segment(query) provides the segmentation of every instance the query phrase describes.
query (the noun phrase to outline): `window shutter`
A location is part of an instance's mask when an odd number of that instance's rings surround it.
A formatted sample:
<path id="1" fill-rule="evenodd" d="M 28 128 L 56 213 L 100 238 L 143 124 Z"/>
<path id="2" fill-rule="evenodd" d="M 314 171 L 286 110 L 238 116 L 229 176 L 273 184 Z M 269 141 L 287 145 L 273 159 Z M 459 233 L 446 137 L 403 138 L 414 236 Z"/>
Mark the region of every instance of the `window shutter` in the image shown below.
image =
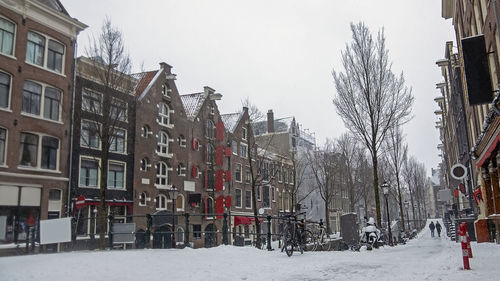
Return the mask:
<path id="1" fill-rule="evenodd" d="M 223 162 L 223 152 L 224 148 L 223 145 L 219 145 L 216 150 L 216 165 L 218 166 L 222 166 Z"/>
<path id="2" fill-rule="evenodd" d="M 225 206 L 227 207 L 231 207 L 232 204 L 230 203 L 232 203 L 231 196 L 226 196 L 225 199 Z"/>
<path id="3" fill-rule="evenodd" d="M 197 177 L 197 173 L 198 173 L 196 165 L 193 165 L 192 168 L 192 177 L 195 178 Z"/>
<path id="4" fill-rule="evenodd" d="M 218 141 L 223 141 L 224 127 L 224 125 L 222 121 L 219 121 L 216 125 L 216 137 Z"/>
<path id="5" fill-rule="evenodd" d="M 217 218 L 222 218 L 222 214 L 224 213 L 224 198 L 221 194 L 216 200 L 216 208 Z"/>
<path id="6" fill-rule="evenodd" d="M 216 173 L 216 190 L 218 191 L 222 191 L 223 189 L 223 170 L 218 170 Z"/>
<path id="7" fill-rule="evenodd" d="M 193 150 L 198 150 L 198 145 L 199 147 L 198 142 L 199 141 L 195 138 L 193 138 L 193 144 L 192 142 Z"/>
<path id="8" fill-rule="evenodd" d="M 231 174 L 230 170 L 226 170 L 225 173 L 225 180 L 226 182 L 230 182 L 231 180 Z"/>
<path id="9" fill-rule="evenodd" d="M 204 205 L 205 219 L 207 218 L 208 202 L 206 201 L 208 201 L 206 196 L 204 196 Z"/>
<path id="10" fill-rule="evenodd" d="M 225 157 L 231 157 L 231 146 L 230 148 L 229 146 L 225 148 Z"/>

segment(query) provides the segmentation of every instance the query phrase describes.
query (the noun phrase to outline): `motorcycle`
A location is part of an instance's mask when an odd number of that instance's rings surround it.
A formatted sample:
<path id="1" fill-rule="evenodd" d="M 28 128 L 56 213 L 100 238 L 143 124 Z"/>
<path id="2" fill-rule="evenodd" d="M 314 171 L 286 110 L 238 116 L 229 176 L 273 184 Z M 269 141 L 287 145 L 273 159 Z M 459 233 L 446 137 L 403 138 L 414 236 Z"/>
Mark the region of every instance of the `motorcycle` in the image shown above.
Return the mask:
<path id="1" fill-rule="evenodd" d="M 362 244 L 366 245 L 367 250 L 372 250 L 373 248 L 377 248 L 380 246 L 384 245 L 384 242 L 382 238 L 382 234 L 380 230 L 376 227 L 374 218 L 372 217 L 371 217 L 367 220 L 365 228 L 363 226 L 360 236 L 361 245 Z"/>

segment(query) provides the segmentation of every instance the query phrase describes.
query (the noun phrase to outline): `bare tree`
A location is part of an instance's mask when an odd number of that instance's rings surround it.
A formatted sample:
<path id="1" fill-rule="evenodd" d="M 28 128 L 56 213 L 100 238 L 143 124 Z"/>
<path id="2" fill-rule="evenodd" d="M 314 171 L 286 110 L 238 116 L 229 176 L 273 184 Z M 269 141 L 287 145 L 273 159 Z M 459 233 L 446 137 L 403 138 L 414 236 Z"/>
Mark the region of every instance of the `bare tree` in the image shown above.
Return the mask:
<path id="1" fill-rule="evenodd" d="M 349 211 L 353 213 L 355 209 L 355 205 L 361 198 L 362 194 L 358 189 L 355 184 L 356 172 L 356 165 L 360 165 L 359 157 L 362 152 L 357 141 L 353 135 L 349 133 L 344 133 L 338 138 L 337 142 L 342 158 L 343 162 L 345 166 L 346 185 L 346 189 L 348 194 L 349 202 Z"/>
<path id="2" fill-rule="evenodd" d="M 105 201 L 108 182 L 108 162 L 111 145 L 116 145 L 117 135 L 117 128 L 123 127 L 123 121 L 127 119 L 128 106 L 136 106 L 132 104 L 127 105 L 123 100 L 117 97 L 117 93 L 121 93 L 130 94 L 134 90 L 135 84 L 133 79 L 129 76 L 131 68 L 131 61 L 129 56 L 126 52 L 121 32 L 116 28 L 112 26 L 111 21 L 107 18 L 102 25 L 100 34 L 95 38 L 90 39 L 89 47 L 86 50 L 86 55 L 89 59 L 87 64 L 83 67 L 82 72 L 89 76 L 87 78 L 97 83 L 96 89 L 102 97 L 102 101 L 83 101 L 82 106 L 86 111 L 92 113 L 85 116 L 90 123 L 92 134 L 97 135 L 100 146 L 100 162 L 99 167 L 100 171 L 99 202 L 98 214 L 99 236 L 99 245 L 100 249 L 105 249 L 106 211 Z M 94 138 L 88 137 L 82 137 L 83 142 L 92 142 Z M 83 143 L 87 146 L 91 146 L 90 143 Z"/>
<path id="3" fill-rule="evenodd" d="M 323 148 L 319 150 L 311 151 L 307 154 L 309 165 L 315 178 L 320 195 L 325 204 L 325 216 L 327 231 L 329 234 L 331 230 L 329 215 L 329 208 L 334 199 L 334 197 L 337 193 L 338 189 L 335 189 L 334 183 L 335 184 L 337 169 L 339 165 L 339 154 L 334 144 L 331 140 L 327 140 Z"/>
<path id="4" fill-rule="evenodd" d="M 405 230 L 405 222 L 404 217 L 402 197 L 401 188 L 401 171 L 407 157 L 408 145 L 404 143 L 404 138 L 402 130 L 400 126 L 396 126 L 389 129 L 388 133 L 388 137 L 386 141 L 388 160 L 393 169 L 397 185 L 397 195 L 399 206 L 400 217 L 403 231 Z"/>
<path id="5" fill-rule="evenodd" d="M 362 22 L 357 24 L 350 24 L 353 36 L 352 41 L 341 54 L 344 71 L 339 73 L 333 70 L 333 76 L 337 93 L 333 101 L 337 111 L 347 128 L 364 144 L 371 154 L 373 169 L 373 188 L 375 197 L 377 220 L 377 224 L 381 223 L 380 211 L 378 173 L 378 157 L 379 151 L 388 129 L 398 124 L 403 124 L 411 119 L 411 109 L 413 102 L 411 90 L 406 87 L 403 74 L 397 76 L 392 72 L 385 44 L 385 36 L 383 30 L 378 32 L 375 42 L 368 28 Z"/>

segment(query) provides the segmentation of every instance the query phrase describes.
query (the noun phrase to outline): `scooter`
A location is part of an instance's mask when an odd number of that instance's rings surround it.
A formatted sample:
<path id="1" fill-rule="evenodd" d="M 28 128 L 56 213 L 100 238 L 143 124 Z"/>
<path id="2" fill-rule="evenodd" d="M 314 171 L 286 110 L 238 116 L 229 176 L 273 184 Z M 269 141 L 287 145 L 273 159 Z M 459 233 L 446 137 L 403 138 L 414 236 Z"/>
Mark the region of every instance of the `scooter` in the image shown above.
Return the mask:
<path id="1" fill-rule="evenodd" d="M 384 245 L 384 241 L 382 239 L 381 231 L 375 226 L 375 222 L 373 217 L 371 217 L 367 220 L 365 228 L 363 226 L 360 236 L 361 245 L 362 244 L 366 245 L 367 249 L 368 250 L 372 250 L 373 248 L 377 248 L 380 246 Z"/>

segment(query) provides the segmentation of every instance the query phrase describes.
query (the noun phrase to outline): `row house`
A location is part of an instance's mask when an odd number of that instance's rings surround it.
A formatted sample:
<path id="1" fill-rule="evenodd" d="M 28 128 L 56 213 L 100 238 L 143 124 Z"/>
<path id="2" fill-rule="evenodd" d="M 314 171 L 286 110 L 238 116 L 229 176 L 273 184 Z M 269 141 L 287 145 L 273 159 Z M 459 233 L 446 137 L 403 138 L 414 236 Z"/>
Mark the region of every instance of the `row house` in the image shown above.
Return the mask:
<path id="1" fill-rule="evenodd" d="M 69 162 L 71 151 L 71 123 L 74 63 L 73 57 L 78 33 L 88 26 L 75 19 L 71 18 L 60 2 L 55 0 L 37 1 L 33 0 L 13 1 L 1 0 L 0 5 L 0 243 L 18 242 L 26 239 L 30 227 L 36 227 L 40 219 L 58 218 L 67 215 L 70 178 Z"/>
<path id="2" fill-rule="evenodd" d="M 135 138 L 135 86 L 138 82 L 131 76 L 114 70 L 111 74 L 121 78 L 119 85 L 107 85 L 99 79 L 99 73 L 104 67 L 97 58 L 93 59 L 81 57 L 76 60 L 75 104 L 73 122 L 73 150 L 71 162 L 71 202 L 73 206 L 76 200 L 84 200 L 82 209 L 73 208 L 72 216 L 77 217 L 76 233 L 81 236 L 94 237 L 98 232 L 97 210 L 100 203 L 100 188 L 103 177 L 101 173 L 101 165 L 106 170 L 107 176 L 105 202 L 107 214 L 113 214 L 117 222 L 127 222 L 127 216 L 133 214 L 133 178 L 135 170 L 134 162 Z M 103 152 L 107 152 L 108 156 L 107 166 L 103 161 Z M 108 147 L 104 147 L 103 137 L 110 141 Z M 109 137 L 106 137 L 105 131 L 109 132 Z"/>
<path id="3" fill-rule="evenodd" d="M 446 19 L 452 18 L 458 47 L 459 64 L 460 70 L 466 75 L 462 75 L 462 81 L 463 87 L 462 94 L 467 103 L 465 107 L 465 116 L 467 127 L 467 136 L 471 147 L 472 167 L 472 176 L 471 180 L 474 190 L 468 193 L 469 200 L 473 198 L 478 207 L 477 218 L 475 222 L 475 232 L 478 242 L 493 241 L 500 242 L 500 193 L 499 182 L 500 172 L 499 168 L 500 113 L 498 109 L 499 104 L 498 83 L 499 79 L 500 55 L 498 16 L 500 11 L 496 1 L 480 0 L 459 1 L 455 0 L 442 0 L 442 17 Z M 482 65 L 473 71 L 469 71 L 468 64 Z M 481 75 L 479 70 L 484 70 Z M 473 60 L 474 56 L 479 59 Z"/>

